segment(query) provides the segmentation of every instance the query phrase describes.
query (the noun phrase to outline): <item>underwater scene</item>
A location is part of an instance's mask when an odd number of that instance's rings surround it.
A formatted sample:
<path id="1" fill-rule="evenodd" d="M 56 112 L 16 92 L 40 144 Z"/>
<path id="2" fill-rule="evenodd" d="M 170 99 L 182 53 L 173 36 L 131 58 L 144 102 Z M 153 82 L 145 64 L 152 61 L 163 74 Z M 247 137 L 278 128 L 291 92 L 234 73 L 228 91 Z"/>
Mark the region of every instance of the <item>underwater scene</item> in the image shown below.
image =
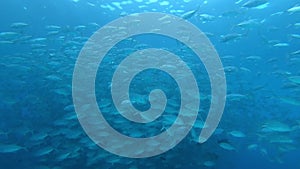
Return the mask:
<path id="1" fill-rule="evenodd" d="M 0 133 L 0 169 L 7 169 L 254 169 L 300 169 L 300 1 L 294 0 L 119 0 L 0 0 L 0 7 Z"/>

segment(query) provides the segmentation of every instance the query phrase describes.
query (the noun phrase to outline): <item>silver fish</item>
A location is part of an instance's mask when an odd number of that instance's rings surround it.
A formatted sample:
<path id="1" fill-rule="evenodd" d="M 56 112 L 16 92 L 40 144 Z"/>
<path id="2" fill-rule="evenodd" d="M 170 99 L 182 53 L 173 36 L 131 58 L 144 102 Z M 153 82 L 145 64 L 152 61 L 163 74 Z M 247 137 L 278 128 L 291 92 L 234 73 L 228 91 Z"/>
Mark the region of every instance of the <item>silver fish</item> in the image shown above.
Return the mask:
<path id="1" fill-rule="evenodd" d="M 268 0 L 251 0 L 249 1 L 248 1 L 241 6 L 243 7 L 250 8 L 254 8 L 265 4 L 268 3 Z"/>

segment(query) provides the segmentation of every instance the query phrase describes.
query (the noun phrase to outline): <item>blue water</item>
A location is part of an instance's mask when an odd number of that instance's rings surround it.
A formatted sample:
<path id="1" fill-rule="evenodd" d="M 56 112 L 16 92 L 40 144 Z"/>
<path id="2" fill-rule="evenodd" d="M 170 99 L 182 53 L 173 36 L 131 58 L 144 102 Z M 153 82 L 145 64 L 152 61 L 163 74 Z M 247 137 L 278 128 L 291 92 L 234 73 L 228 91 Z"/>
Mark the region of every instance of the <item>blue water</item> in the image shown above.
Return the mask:
<path id="1" fill-rule="evenodd" d="M 234 0 L 221 1 L 217 0 L 200 1 L 196 0 L 176 1 L 155 1 L 151 3 L 147 0 L 130 0 L 120 1 L 122 9 L 118 8 L 113 1 L 103 0 L 81 0 L 77 1 L 67 0 L 16 0 L 12 1 L 0 1 L 0 79 L 0 167 L 10 169 L 25 169 L 94 168 L 109 169 L 142 168 L 197 169 L 201 168 L 224 169 L 250 169 L 254 168 L 269 169 L 299 169 L 300 143 L 300 70 L 300 12 L 286 11 L 300 3 L 295 0 L 279 1 L 269 0 L 266 8 L 260 9 L 243 7 L 247 0 L 238 1 Z M 191 10 L 196 10 L 200 6 L 195 15 L 186 19 L 205 33 L 219 54 L 225 71 L 227 87 L 227 98 L 223 116 L 215 133 L 203 144 L 198 143 L 196 138 L 201 132 L 201 128 L 193 127 L 191 131 L 177 146 L 166 152 L 154 157 L 137 159 L 118 156 L 106 151 L 94 143 L 85 133 L 78 120 L 73 106 L 72 89 L 72 76 L 77 57 L 90 36 L 103 26 L 124 15 L 146 12 L 162 12 L 179 16 Z M 149 48 L 160 48 L 178 55 L 191 69 L 198 84 L 201 97 L 200 109 L 196 124 L 201 124 L 205 119 L 209 110 L 211 89 L 208 75 L 204 66 L 194 52 L 176 39 L 160 35 L 146 34 L 125 39 L 114 46 L 105 57 L 99 68 L 95 82 L 97 102 L 109 124 L 121 133 L 130 137 L 143 138 L 154 136 L 166 130 L 175 120 L 169 116 L 177 115 L 180 105 L 180 90 L 174 79 L 165 72 L 154 69 L 143 71 L 136 75 L 130 85 L 130 99 L 137 110 L 144 111 L 150 108 L 149 93 L 158 88 L 165 92 L 168 102 L 162 116 L 147 124 L 130 122 L 119 114 L 113 103 L 110 87 L 113 74 L 117 67 L 127 56 L 136 51 Z M 225 42 L 222 38 L 233 33 L 240 36 Z M 241 132 L 246 136 L 240 137 L 232 135 L 232 130 Z M 242 27 L 238 24 L 250 20 L 254 23 Z M 229 150 L 220 145 L 225 142 L 235 149 Z M 21 22 L 27 25 L 15 28 L 12 24 Z M 210 19 L 201 17 L 201 14 L 207 14 L 214 17 Z M 108 102 L 110 106 L 100 107 Z M 13 150 L 12 145 L 18 147 Z"/>

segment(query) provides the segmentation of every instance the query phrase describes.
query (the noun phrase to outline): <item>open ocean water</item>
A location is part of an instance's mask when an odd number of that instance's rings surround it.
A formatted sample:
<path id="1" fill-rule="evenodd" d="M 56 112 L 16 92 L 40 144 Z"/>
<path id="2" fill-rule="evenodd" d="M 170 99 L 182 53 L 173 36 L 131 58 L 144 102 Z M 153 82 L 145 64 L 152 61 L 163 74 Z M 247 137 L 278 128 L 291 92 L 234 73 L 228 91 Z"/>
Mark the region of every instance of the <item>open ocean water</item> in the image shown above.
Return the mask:
<path id="1" fill-rule="evenodd" d="M 0 0 L 0 155 L 0 169 L 7 169 L 242 169 L 300 169 L 300 2 L 296 0 L 127 0 L 120 1 L 101 0 Z M 188 45 L 177 38 L 155 33 L 142 33 L 127 37 L 131 33 L 143 29 L 143 23 L 147 23 L 153 32 L 163 31 L 167 34 L 178 34 L 189 43 L 196 35 L 180 23 L 190 23 L 203 32 L 217 52 L 223 67 L 216 72 L 224 72 L 226 84 L 218 83 L 212 86 L 208 67 L 197 55 L 192 45 Z M 207 120 L 211 105 L 223 107 L 225 105 L 222 117 L 216 129 L 206 142 L 200 143 L 199 136 L 202 131 L 211 127 Z M 154 48 L 175 54 L 189 68 L 199 89 L 180 88 L 194 83 L 184 80 L 188 75 L 178 62 L 163 58 L 170 55 L 163 53 L 150 60 L 144 59 L 151 55 Z M 120 107 L 130 105 L 140 112 L 154 109 L 163 111 L 153 117 L 141 116 L 148 123 L 142 122 L 120 113 Z M 81 56 L 86 60 L 100 54 L 93 51 L 94 47 L 100 50 L 109 46 L 113 38 L 121 38 L 107 52 L 99 65 L 92 61 L 88 64 L 80 64 L 78 60 Z M 74 73 L 77 68 L 95 69 L 95 79 L 91 81 L 96 88 L 92 93 L 84 92 L 91 73 L 83 72 L 78 79 Z M 137 72 L 128 84 L 128 90 L 119 89 L 112 95 L 113 88 L 122 86 L 128 79 L 124 78 L 111 82 L 119 68 L 123 68 L 119 73 L 127 75 L 131 72 Z M 149 140 L 134 144 L 126 139 L 131 138 L 137 139 L 151 138 L 164 132 L 171 139 L 170 144 L 164 144 L 163 140 Z M 99 30 L 117 19 L 125 19 L 119 22 L 125 26 L 106 26 L 106 35 L 98 34 L 100 45 L 89 38 Z M 106 121 L 99 122 L 99 112 L 90 117 L 93 93 L 97 102 L 97 107 Z M 105 128 L 106 123 L 126 137 L 120 140 Z M 136 18 L 146 12 L 159 12 L 165 16 L 158 18 L 152 13 L 150 18 Z M 226 99 L 219 95 L 212 96 L 213 86 L 226 93 Z M 155 88 L 164 93 L 163 102 L 152 95 Z M 139 54 L 129 65 L 121 66 L 129 55 Z M 176 22 L 171 19 L 173 15 L 185 22 L 177 23 L 167 29 L 163 26 Z M 157 64 L 163 65 L 138 71 L 140 65 Z M 206 51 L 204 44 L 201 57 L 213 58 L 213 54 Z M 166 71 L 157 67 L 179 73 L 177 79 Z M 182 106 L 186 108 L 183 113 L 186 120 L 178 118 Z M 192 116 L 195 112 L 195 123 L 187 124 Z M 213 104 L 213 97 L 225 101 Z M 176 145 L 173 141 L 186 132 Z M 128 93 L 128 99 L 120 96 L 124 91 Z M 84 123 L 88 124 L 93 133 L 89 133 Z M 183 130 L 185 125 L 192 125 L 190 130 Z M 169 129 L 174 126 L 178 127 L 173 134 Z M 146 157 L 146 152 L 160 152 Z M 191 105 L 195 100 L 198 104 L 192 110 Z M 76 101 L 88 103 L 83 105 L 75 105 Z M 222 77 L 221 74 L 212 74 L 212 77 Z M 76 92 L 81 92 L 81 97 L 74 96 Z M 90 137 L 94 133 L 100 140 Z M 165 102 L 163 109 L 157 105 Z M 120 102 L 115 101 L 115 97 L 120 97 Z M 184 83 L 177 83 L 182 78 Z M 213 67 L 219 64 L 212 62 Z M 128 16 L 136 19 L 128 20 Z"/>

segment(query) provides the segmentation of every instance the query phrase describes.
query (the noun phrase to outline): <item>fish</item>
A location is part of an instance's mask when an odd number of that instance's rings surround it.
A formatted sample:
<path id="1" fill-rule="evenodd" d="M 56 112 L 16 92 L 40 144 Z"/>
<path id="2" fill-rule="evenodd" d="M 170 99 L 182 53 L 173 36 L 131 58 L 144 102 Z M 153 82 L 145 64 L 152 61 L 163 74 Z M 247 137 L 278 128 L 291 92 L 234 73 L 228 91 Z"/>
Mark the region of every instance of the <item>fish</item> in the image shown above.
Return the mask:
<path id="1" fill-rule="evenodd" d="M 41 37 L 42 38 L 37 38 L 31 39 L 31 42 L 34 43 L 39 43 L 47 41 L 47 38 Z"/>
<path id="2" fill-rule="evenodd" d="M 228 94 L 226 95 L 226 99 L 230 100 L 234 100 L 238 101 L 247 97 L 246 95 L 235 93 L 231 93 L 233 94 Z"/>
<path id="3" fill-rule="evenodd" d="M 121 17 L 127 16 L 129 14 L 127 12 L 123 11 L 118 15 Z"/>
<path id="4" fill-rule="evenodd" d="M 215 16 L 207 14 L 199 14 L 198 17 L 203 23 L 210 22 L 208 21 L 213 21 L 215 18 Z"/>
<path id="5" fill-rule="evenodd" d="M 300 99 L 299 98 L 287 97 L 281 97 L 279 98 L 280 100 L 281 101 L 288 104 L 296 106 L 300 106 Z"/>
<path id="6" fill-rule="evenodd" d="M 0 44 L 14 44 L 14 41 L 10 41 L 6 40 L 8 41 L 0 41 Z"/>
<path id="7" fill-rule="evenodd" d="M 48 36 L 57 35 L 61 32 L 59 31 L 49 31 L 47 34 Z"/>
<path id="8" fill-rule="evenodd" d="M 72 120 L 77 118 L 76 114 L 72 112 L 65 114 L 63 118 L 66 120 Z"/>
<path id="9" fill-rule="evenodd" d="M 206 161 L 202 164 L 207 167 L 212 167 L 216 165 L 217 164 L 213 161 Z"/>
<path id="10" fill-rule="evenodd" d="M 281 11 L 280 11 L 278 12 L 273 13 L 269 16 L 274 16 L 281 15 L 285 12 Z"/>
<path id="11" fill-rule="evenodd" d="M 300 12 L 300 6 L 296 5 L 298 6 L 295 6 L 291 8 L 288 9 L 287 12 L 292 13 Z"/>
<path id="12" fill-rule="evenodd" d="M 254 8 L 265 4 L 268 3 L 268 0 L 250 0 L 246 2 L 242 5 L 242 7 L 249 8 Z"/>
<path id="13" fill-rule="evenodd" d="M 286 124 L 283 123 L 278 121 L 269 121 L 271 122 L 267 122 L 264 124 L 262 126 L 263 131 L 268 132 L 288 132 L 292 131 L 292 128 Z"/>
<path id="14" fill-rule="evenodd" d="M 61 161 L 62 161 L 68 158 L 71 154 L 70 152 L 65 152 L 67 153 L 61 153 L 58 157 L 57 155 L 56 160 L 60 162 Z"/>
<path id="15" fill-rule="evenodd" d="M 75 105 L 71 104 L 69 105 L 65 107 L 64 106 L 64 110 L 70 112 L 70 111 L 74 111 L 74 106 Z"/>
<path id="16" fill-rule="evenodd" d="M 259 60 L 263 59 L 259 56 L 253 56 L 255 55 L 246 57 L 247 60 Z"/>
<path id="17" fill-rule="evenodd" d="M 0 32 L 0 38 L 7 39 L 12 39 L 17 37 L 18 35 L 19 37 L 19 33 L 15 32 Z"/>
<path id="18" fill-rule="evenodd" d="M 298 148 L 292 145 L 294 144 L 281 144 L 278 149 L 279 149 L 280 152 L 289 152 L 297 149 Z"/>
<path id="19" fill-rule="evenodd" d="M 257 144 L 251 144 L 247 146 L 247 149 L 250 150 L 255 150 L 259 147 L 258 146 Z"/>
<path id="20" fill-rule="evenodd" d="M 209 32 L 204 32 L 207 37 L 213 37 L 215 35 L 213 33 Z"/>
<path id="21" fill-rule="evenodd" d="M 243 133 L 243 132 L 235 130 L 230 132 L 229 133 L 229 134 L 235 137 L 242 138 L 247 136 Z"/>
<path id="22" fill-rule="evenodd" d="M 48 138 L 48 134 L 45 132 L 41 132 L 43 133 L 38 133 L 31 136 L 30 139 L 32 141 L 39 141 L 44 140 L 47 136 Z"/>
<path id="23" fill-rule="evenodd" d="M 195 121 L 194 127 L 197 128 L 201 128 L 201 129 L 209 127 L 203 122 L 205 121 L 197 121 L 196 123 Z"/>
<path id="24" fill-rule="evenodd" d="M 293 38 L 300 39 L 300 34 L 291 34 L 289 35 Z"/>
<path id="25" fill-rule="evenodd" d="M 298 51 L 291 52 L 290 55 L 300 55 L 300 50 L 296 50 Z"/>
<path id="26" fill-rule="evenodd" d="M 242 2 L 244 0 L 239 0 L 234 3 L 237 4 L 238 4 Z"/>
<path id="27" fill-rule="evenodd" d="M 227 55 L 220 58 L 225 59 L 234 59 L 236 57 L 231 55 Z"/>
<path id="28" fill-rule="evenodd" d="M 12 28 L 19 29 L 24 28 L 28 26 L 29 26 L 29 24 L 21 22 L 16 22 L 18 23 L 13 23 L 9 26 Z"/>
<path id="29" fill-rule="evenodd" d="M 272 46 L 276 47 L 286 47 L 290 46 L 289 43 L 277 43 Z"/>
<path id="30" fill-rule="evenodd" d="M 56 75 L 49 75 L 45 77 L 49 80 L 58 81 L 63 80 L 61 78 Z"/>
<path id="31" fill-rule="evenodd" d="M 200 4 L 197 9 L 186 12 L 185 13 L 181 15 L 181 18 L 185 19 L 189 19 L 193 17 L 194 15 L 195 17 L 195 15 L 200 9 Z"/>
<path id="32" fill-rule="evenodd" d="M 291 76 L 287 78 L 289 79 L 288 80 L 296 84 L 299 84 L 300 86 L 300 76 Z"/>
<path id="33" fill-rule="evenodd" d="M 84 25 L 77 25 L 79 26 L 75 26 L 74 29 L 76 31 L 81 31 L 86 30 L 86 26 Z"/>
<path id="34" fill-rule="evenodd" d="M 220 42 L 225 43 L 231 41 L 233 41 L 239 39 L 244 36 L 243 34 L 233 33 L 230 34 L 222 35 L 221 34 L 220 39 L 221 37 Z"/>
<path id="35" fill-rule="evenodd" d="M 171 3 L 167 1 L 163 1 L 158 3 L 162 6 L 166 6 L 170 4 Z"/>
<path id="36" fill-rule="evenodd" d="M 49 30 L 59 30 L 62 28 L 60 26 L 54 25 L 47 25 L 45 28 Z"/>
<path id="37" fill-rule="evenodd" d="M 54 152 L 54 148 L 50 146 L 45 146 L 47 147 L 42 147 L 44 148 L 39 149 L 33 153 L 34 155 L 34 156 L 38 157 L 50 154 L 53 150 Z"/>
<path id="38" fill-rule="evenodd" d="M 26 148 L 18 145 L 16 144 L 0 144 L 0 153 L 11 153 L 16 152 L 22 150 L 26 150 Z"/>
<path id="39" fill-rule="evenodd" d="M 87 2 L 87 6 L 88 5 L 92 7 L 95 7 L 96 5 L 90 2 Z"/>
<path id="40" fill-rule="evenodd" d="M 271 137 L 269 140 L 270 143 L 282 143 L 289 144 L 294 143 L 294 140 L 287 136 L 283 136 L 278 135 Z"/>
<path id="41" fill-rule="evenodd" d="M 227 66 L 223 68 L 225 72 L 236 72 L 238 69 L 234 66 Z"/>
<path id="42" fill-rule="evenodd" d="M 268 2 L 266 3 L 265 3 L 256 7 L 253 7 L 253 9 L 264 9 L 268 7 L 270 3 Z"/>
<path id="43" fill-rule="evenodd" d="M 236 151 L 236 148 L 232 146 L 229 142 L 225 141 L 219 141 L 218 143 L 220 147 L 226 150 L 232 151 Z"/>
<path id="44" fill-rule="evenodd" d="M 250 20 L 246 20 L 241 22 L 236 25 L 235 26 L 235 27 L 246 28 L 250 28 L 254 26 L 258 25 L 264 22 L 264 20 L 260 21 L 257 19 L 248 19 Z"/>

